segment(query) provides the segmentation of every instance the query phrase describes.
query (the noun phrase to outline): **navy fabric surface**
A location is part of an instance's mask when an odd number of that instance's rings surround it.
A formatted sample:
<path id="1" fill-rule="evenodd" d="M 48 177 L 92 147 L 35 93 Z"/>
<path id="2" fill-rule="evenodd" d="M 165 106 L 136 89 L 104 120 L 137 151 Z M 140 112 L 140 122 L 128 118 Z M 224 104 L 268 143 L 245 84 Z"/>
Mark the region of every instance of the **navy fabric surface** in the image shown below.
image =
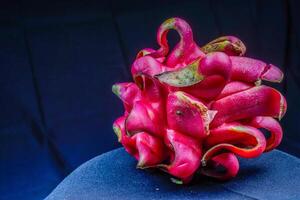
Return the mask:
<path id="1" fill-rule="evenodd" d="M 168 176 L 156 171 L 146 171 L 135 168 L 136 163 L 135 159 L 129 156 L 122 147 L 121 148 L 104 154 L 90 160 L 79 167 L 59 184 L 56 188 L 45 200 L 78 199 L 90 200 L 103 199 L 109 200 L 120 199 L 129 199 L 133 200 L 144 199 L 170 199 L 174 200 L 195 199 L 250 199 L 268 200 L 285 199 L 300 199 L 300 160 L 283 152 L 277 150 L 265 154 L 257 159 L 241 160 L 240 172 L 236 178 L 227 182 L 220 182 L 199 176 L 191 185 L 177 185 L 171 182 Z"/>

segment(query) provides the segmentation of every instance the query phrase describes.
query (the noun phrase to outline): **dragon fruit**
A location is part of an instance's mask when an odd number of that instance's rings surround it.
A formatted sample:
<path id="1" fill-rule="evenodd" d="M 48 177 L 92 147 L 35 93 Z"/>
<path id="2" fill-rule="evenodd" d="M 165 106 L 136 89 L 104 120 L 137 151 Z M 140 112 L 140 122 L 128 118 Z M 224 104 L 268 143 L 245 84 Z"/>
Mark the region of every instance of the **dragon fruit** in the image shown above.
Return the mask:
<path id="1" fill-rule="evenodd" d="M 175 183 L 187 183 L 191 181 L 196 173 L 222 180 L 227 180 L 236 176 L 239 169 L 239 164 L 237 156 L 244 158 L 254 158 L 277 147 L 281 142 L 283 131 L 278 121 L 284 116 L 287 106 L 284 96 L 278 91 L 268 86 L 262 85 L 262 81 L 268 81 L 278 83 L 282 81 L 284 75 L 278 67 L 252 58 L 243 57 L 246 51 L 246 47 L 241 40 L 233 36 L 223 36 L 201 47 L 194 42 L 192 30 L 187 22 L 179 18 L 171 18 L 162 23 L 157 32 L 157 41 L 160 47 L 158 50 L 147 48 L 140 51 L 132 65 L 131 71 L 134 82 L 113 84 L 113 91 L 123 102 L 125 109 L 124 114 L 114 122 L 113 127 L 119 141 L 124 147 L 126 151 L 138 160 L 137 167 L 142 169 L 149 168 L 157 168 L 170 174 Z M 167 40 L 167 35 L 170 29 L 176 30 L 181 39 L 171 52 Z M 271 133 L 267 138 L 260 130 L 264 129 Z"/>

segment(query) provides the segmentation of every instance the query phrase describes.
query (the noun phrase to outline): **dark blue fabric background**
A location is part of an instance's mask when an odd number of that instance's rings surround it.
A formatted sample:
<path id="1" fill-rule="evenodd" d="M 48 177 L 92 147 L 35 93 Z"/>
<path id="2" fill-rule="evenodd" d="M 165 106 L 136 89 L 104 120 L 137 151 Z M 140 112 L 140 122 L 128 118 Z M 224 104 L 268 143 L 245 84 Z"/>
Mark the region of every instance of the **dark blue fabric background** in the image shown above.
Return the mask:
<path id="1" fill-rule="evenodd" d="M 300 157 L 300 56 L 300 6 L 299 1 L 289 0 L 239 1 L 241 0 L 173 1 L 167 0 L 162 2 L 158 0 L 144 1 L 95 1 L 73 1 L 1 0 L 0 5 L 0 199 L 42 199 L 68 174 L 80 164 L 95 156 L 119 146 L 111 128 L 112 123 L 122 112 L 122 104 L 111 92 L 111 85 L 115 82 L 130 81 L 129 68 L 137 52 L 144 47 L 156 47 L 156 31 L 161 22 L 170 17 L 177 16 L 182 17 L 190 23 L 194 31 L 195 40 L 201 45 L 219 36 L 231 34 L 243 39 L 248 48 L 247 55 L 270 62 L 280 67 L 286 74 L 283 84 L 276 86 L 286 97 L 288 102 L 288 111 L 282 122 L 285 136 L 280 149 Z M 179 37 L 171 31 L 170 39 L 176 41 Z"/>

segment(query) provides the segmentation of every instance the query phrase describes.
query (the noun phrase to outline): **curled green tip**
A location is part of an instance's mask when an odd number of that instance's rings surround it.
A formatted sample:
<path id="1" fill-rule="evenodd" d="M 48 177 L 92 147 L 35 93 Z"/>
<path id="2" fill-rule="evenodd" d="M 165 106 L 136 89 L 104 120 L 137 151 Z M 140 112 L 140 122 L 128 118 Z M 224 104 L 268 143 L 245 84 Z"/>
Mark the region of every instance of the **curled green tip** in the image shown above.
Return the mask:
<path id="1" fill-rule="evenodd" d="M 114 125 L 113 126 L 113 130 L 117 136 L 118 137 L 118 141 L 121 142 L 121 132 L 120 128 Z"/>
<path id="2" fill-rule="evenodd" d="M 168 19 L 163 22 L 163 26 L 165 29 L 169 29 L 174 27 L 175 19 L 176 18 L 170 18 Z"/>
<path id="3" fill-rule="evenodd" d="M 178 87 L 182 87 L 191 86 L 197 83 L 198 83 L 204 79 L 204 76 L 198 72 L 199 62 L 200 64 L 200 58 L 192 63 L 183 68 L 174 71 L 170 71 L 164 72 L 155 76 L 160 82 L 165 83 L 171 86 Z"/>
<path id="4" fill-rule="evenodd" d="M 120 95 L 120 89 L 119 85 L 115 84 L 112 86 L 112 92 L 119 97 Z"/>
<path id="5" fill-rule="evenodd" d="M 237 132 L 241 132 L 242 133 L 247 132 L 248 129 L 243 126 L 236 125 L 236 126 L 231 127 L 231 130 Z"/>
<path id="6" fill-rule="evenodd" d="M 239 39 L 233 36 L 222 36 L 224 37 L 220 37 L 210 42 L 201 48 L 202 51 L 207 54 L 208 53 L 220 51 L 221 52 L 225 52 L 232 53 L 235 55 L 241 56 L 245 54 L 246 50 L 246 47 L 243 42 Z"/>
<path id="7" fill-rule="evenodd" d="M 169 179 L 174 183 L 180 185 L 184 184 L 183 183 L 183 181 L 172 177 Z"/>

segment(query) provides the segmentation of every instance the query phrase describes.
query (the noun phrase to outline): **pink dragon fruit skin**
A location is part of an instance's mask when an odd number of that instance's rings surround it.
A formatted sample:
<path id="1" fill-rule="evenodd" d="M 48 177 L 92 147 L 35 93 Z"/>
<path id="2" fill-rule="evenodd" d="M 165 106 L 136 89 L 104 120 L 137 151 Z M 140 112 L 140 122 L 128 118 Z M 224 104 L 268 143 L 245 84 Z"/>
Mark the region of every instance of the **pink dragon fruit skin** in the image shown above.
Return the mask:
<path id="1" fill-rule="evenodd" d="M 186 184 L 192 180 L 195 174 L 211 177 L 222 180 L 227 180 L 237 176 L 239 169 L 239 163 L 237 156 L 244 158 L 254 158 L 277 147 L 281 141 L 284 133 L 278 121 L 284 116 L 288 105 L 283 95 L 275 89 L 261 84 L 265 81 L 280 83 L 283 78 L 283 74 L 279 68 L 275 66 L 256 59 L 244 57 L 247 48 L 241 40 L 233 36 L 224 36 L 216 39 L 201 47 L 194 41 L 192 29 L 187 22 L 179 18 L 171 18 L 162 23 L 157 33 L 158 50 L 147 48 L 141 50 L 137 55 L 131 67 L 131 72 L 134 82 L 120 83 L 113 85 L 112 91 L 123 101 L 124 109 L 124 114 L 114 122 L 113 127 L 119 141 L 124 147 L 126 151 L 138 161 L 137 167 L 141 169 L 148 168 L 157 168 L 171 175 L 173 182 Z M 178 32 L 180 40 L 173 50 L 169 49 L 167 38 L 168 31 L 172 29 Z M 264 129 L 270 132 L 270 137 L 266 138 L 260 129 Z M 217 170 L 221 167 L 223 171 Z"/>
<path id="2" fill-rule="evenodd" d="M 173 130 L 167 128 L 166 134 L 165 143 L 171 150 L 171 155 L 170 164 L 162 164 L 158 166 L 160 168 L 172 175 L 181 179 L 185 183 L 189 182 L 200 165 L 202 152 L 201 143 L 194 139 L 190 137 Z"/>
<path id="3" fill-rule="evenodd" d="M 196 139 L 201 140 L 201 138 L 205 138 L 209 133 L 209 124 L 212 120 L 216 112 L 208 109 L 203 103 L 192 96 L 180 91 L 174 93 L 170 93 L 167 99 L 167 110 L 166 108 L 167 115 L 168 127 L 172 129 L 180 132 L 186 135 L 188 135 Z"/>

